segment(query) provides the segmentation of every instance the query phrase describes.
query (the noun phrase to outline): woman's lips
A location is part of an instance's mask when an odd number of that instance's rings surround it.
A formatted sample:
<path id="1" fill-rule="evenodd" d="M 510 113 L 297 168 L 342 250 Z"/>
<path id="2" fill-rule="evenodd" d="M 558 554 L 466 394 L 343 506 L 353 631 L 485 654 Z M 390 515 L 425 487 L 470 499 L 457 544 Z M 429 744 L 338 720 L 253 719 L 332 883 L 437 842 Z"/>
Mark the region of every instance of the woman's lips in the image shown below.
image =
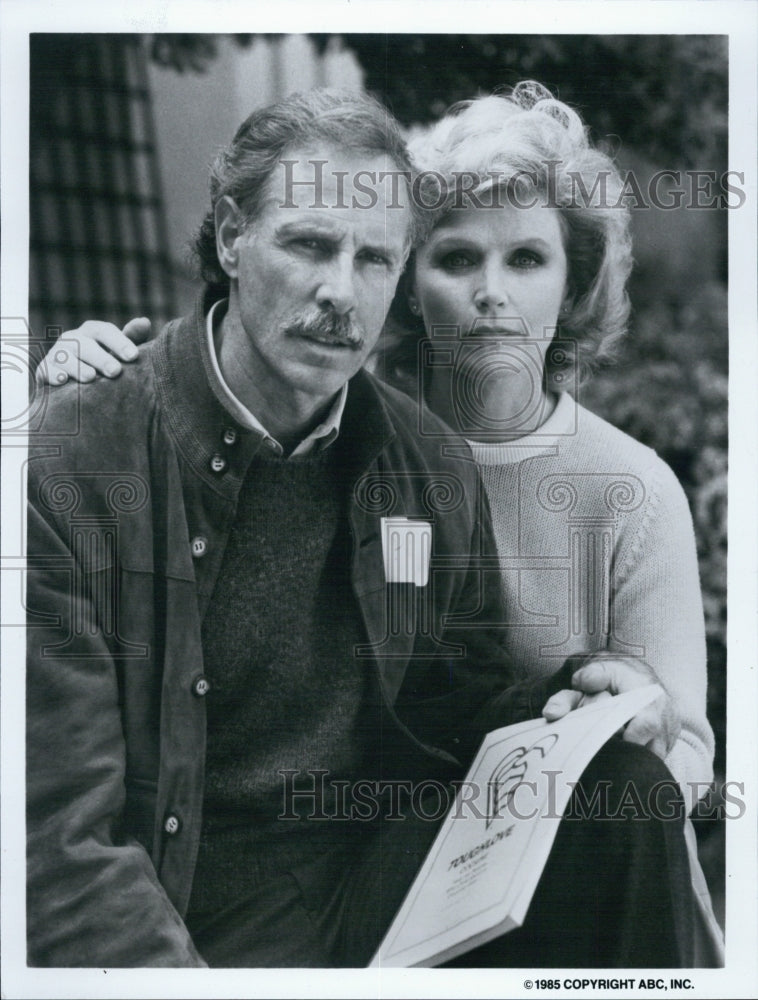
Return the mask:
<path id="1" fill-rule="evenodd" d="M 522 329 L 516 329 L 492 325 L 481 324 L 477 323 L 466 336 L 470 338 L 481 336 L 524 337 L 527 333 Z"/>
<path id="2" fill-rule="evenodd" d="M 530 334 L 526 323 L 521 317 L 504 315 L 498 316 L 478 316 L 471 322 L 467 336 L 472 337 L 483 336 L 494 337 L 527 338 Z"/>

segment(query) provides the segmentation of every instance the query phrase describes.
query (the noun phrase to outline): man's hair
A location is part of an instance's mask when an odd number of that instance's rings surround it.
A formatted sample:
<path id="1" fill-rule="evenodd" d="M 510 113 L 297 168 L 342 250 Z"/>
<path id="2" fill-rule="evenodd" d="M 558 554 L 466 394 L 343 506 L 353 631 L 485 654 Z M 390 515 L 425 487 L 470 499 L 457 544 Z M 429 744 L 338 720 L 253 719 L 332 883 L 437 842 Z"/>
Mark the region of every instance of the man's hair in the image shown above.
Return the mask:
<path id="1" fill-rule="evenodd" d="M 534 200 L 558 209 L 563 230 L 568 268 L 569 309 L 560 317 L 557 337 L 565 342 L 550 349 L 545 360 L 547 378 L 565 368 L 566 341 L 575 343 L 576 369 L 580 377 L 607 355 L 626 330 L 630 306 L 625 288 L 632 264 L 628 209 L 621 204 L 622 181 L 611 157 L 590 144 L 585 126 L 578 114 L 536 81 L 519 83 L 510 93 L 493 95 L 457 104 L 428 132 L 410 143 L 420 200 L 429 205 L 430 229 L 441 223 L 455 205 L 461 205 L 461 184 L 475 195 L 505 196 L 505 203 L 527 206 Z M 417 317 L 410 315 L 404 294 L 413 265 L 412 259 L 398 289 L 390 314 L 391 335 L 387 343 L 387 367 L 401 375 L 404 367 L 415 372 L 416 340 L 425 335 Z M 398 326 L 408 330 L 404 339 L 399 333 Z"/>
<path id="2" fill-rule="evenodd" d="M 201 275 L 206 282 L 221 289 L 228 287 L 228 278 L 219 264 L 216 247 L 214 209 L 219 199 L 224 196 L 232 197 L 242 212 L 247 223 L 252 222 L 261 210 L 267 181 L 286 152 L 317 143 L 324 143 L 366 156 L 385 156 L 389 159 L 388 168 L 411 172 L 411 160 L 399 126 L 390 112 L 374 98 L 364 93 L 325 89 L 316 89 L 307 92 L 295 93 L 272 105 L 255 110 L 240 126 L 231 143 L 217 154 L 209 172 L 211 207 L 195 237 L 193 249 Z M 419 223 L 411 203 L 412 218 L 410 240 L 415 236 Z"/>

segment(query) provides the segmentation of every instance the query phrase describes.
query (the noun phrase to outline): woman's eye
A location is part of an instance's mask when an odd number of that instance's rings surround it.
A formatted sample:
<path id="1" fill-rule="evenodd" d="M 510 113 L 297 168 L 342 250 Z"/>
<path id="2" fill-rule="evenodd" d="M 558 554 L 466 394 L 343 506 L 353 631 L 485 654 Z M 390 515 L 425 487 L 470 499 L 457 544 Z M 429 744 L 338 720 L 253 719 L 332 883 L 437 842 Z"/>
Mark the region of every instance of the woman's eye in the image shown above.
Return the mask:
<path id="1" fill-rule="evenodd" d="M 524 249 L 516 251 L 511 257 L 510 262 L 513 266 L 520 268 L 530 268 L 538 266 L 542 263 L 542 259 L 539 254 L 533 251 Z"/>
<path id="2" fill-rule="evenodd" d="M 472 266 L 474 262 L 471 255 L 461 251 L 454 251 L 444 255 L 440 262 L 443 268 L 449 270 L 457 270 Z"/>

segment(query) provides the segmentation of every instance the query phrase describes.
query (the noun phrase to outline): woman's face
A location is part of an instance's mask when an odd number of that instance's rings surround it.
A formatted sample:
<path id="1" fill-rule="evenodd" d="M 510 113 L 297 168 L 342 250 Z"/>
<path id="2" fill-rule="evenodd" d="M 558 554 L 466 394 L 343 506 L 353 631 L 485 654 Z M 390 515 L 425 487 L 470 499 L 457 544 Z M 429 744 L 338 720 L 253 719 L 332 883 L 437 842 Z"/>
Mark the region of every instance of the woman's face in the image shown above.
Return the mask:
<path id="1" fill-rule="evenodd" d="M 521 210 L 515 204 L 491 208 L 471 206 L 453 210 L 417 252 L 412 288 L 427 330 L 432 333 L 435 326 L 455 327 L 461 339 L 481 335 L 533 342 L 543 357 L 554 335 L 559 312 L 566 296 L 567 262 L 561 218 L 557 209 L 542 204 Z"/>
<path id="2" fill-rule="evenodd" d="M 562 220 L 557 209 L 541 204 L 523 210 L 514 204 L 490 208 L 472 206 L 453 210 L 433 233 L 427 243 L 417 251 L 411 293 L 411 307 L 422 316 L 428 335 L 458 341 L 453 362 L 423 371 L 427 403 L 462 433 L 477 437 L 480 431 L 507 438 L 534 432 L 550 412 L 550 400 L 544 395 L 544 363 L 567 292 L 567 261 Z"/>

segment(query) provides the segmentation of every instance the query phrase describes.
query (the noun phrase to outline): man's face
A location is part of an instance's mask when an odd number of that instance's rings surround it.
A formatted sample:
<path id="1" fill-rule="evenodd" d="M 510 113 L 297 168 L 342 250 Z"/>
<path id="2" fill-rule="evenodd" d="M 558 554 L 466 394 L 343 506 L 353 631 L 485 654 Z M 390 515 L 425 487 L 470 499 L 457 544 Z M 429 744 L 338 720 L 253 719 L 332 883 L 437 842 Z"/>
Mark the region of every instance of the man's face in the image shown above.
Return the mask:
<path id="1" fill-rule="evenodd" d="M 237 239 L 237 281 L 232 283 L 230 310 L 237 308 L 249 354 L 242 364 L 264 394 L 285 400 L 294 392 L 316 405 L 331 398 L 362 366 L 378 339 L 405 260 L 410 220 L 407 185 L 396 178 L 378 179 L 380 171 L 399 171 L 386 157 L 368 158 L 355 153 L 323 146 L 287 152 L 267 183 L 266 196 L 259 214 Z M 327 161 L 321 167 L 308 161 Z"/>

